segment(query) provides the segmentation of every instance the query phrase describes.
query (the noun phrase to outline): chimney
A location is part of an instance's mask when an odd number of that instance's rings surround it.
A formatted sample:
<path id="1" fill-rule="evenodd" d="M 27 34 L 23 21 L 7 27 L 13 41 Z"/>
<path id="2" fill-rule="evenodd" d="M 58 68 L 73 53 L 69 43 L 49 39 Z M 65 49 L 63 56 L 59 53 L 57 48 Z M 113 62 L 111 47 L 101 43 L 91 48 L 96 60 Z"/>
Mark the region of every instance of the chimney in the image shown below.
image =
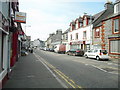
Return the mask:
<path id="1" fill-rule="evenodd" d="M 107 4 L 106 2 L 104 6 L 105 8 L 106 9 L 113 9 L 114 7 L 113 3 L 111 1 L 107 0 Z"/>
<path id="2" fill-rule="evenodd" d="M 62 30 L 60 29 L 56 31 L 56 34 L 62 34 Z"/>
<path id="3" fill-rule="evenodd" d="M 51 35 L 53 34 L 49 34 L 49 37 L 53 36 Z"/>

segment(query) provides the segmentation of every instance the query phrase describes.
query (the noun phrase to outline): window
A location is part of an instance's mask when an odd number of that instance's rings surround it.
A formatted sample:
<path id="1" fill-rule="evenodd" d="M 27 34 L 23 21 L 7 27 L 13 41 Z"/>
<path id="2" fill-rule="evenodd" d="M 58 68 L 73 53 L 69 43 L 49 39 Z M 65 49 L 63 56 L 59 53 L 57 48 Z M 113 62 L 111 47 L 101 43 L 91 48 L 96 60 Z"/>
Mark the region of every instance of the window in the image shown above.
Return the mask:
<path id="1" fill-rule="evenodd" d="M 96 29 L 95 30 L 95 37 L 98 38 L 100 37 L 100 29 L 98 28 Z"/>
<path id="2" fill-rule="evenodd" d="M 83 21 L 83 26 L 86 26 L 87 22 L 86 24 L 87 21 L 87 18 L 85 17 Z"/>
<path id="3" fill-rule="evenodd" d="M 83 38 L 86 38 L 86 31 L 83 31 Z"/>
<path id="4" fill-rule="evenodd" d="M 98 50 L 95 50 L 94 53 L 98 52 Z"/>
<path id="5" fill-rule="evenodd" d="M 84 26 L 83 25 L 83 23 L 80 23 L 80 27 Z"/>
<path id="6" fill-rule="evenodd" d="M 114 19 L 114 30 L 113 28 L 114 32 L 115 33 L 119 33 L 119 19 Z"/>
<path id="7" fill-rule="evenodd" d="M 72 39 L 72 33 L 71 35 L 71 41 Z"/>
<path id="8" fill-rule="evenodd" d="M 67 33 L 65 39 L 67 40 L 68 39 L 68 35 Z"/>
<path id="9" fill-rule="evenodd" d="M 78 33 L 76 33 L 76 41 L 78 38 Z"/>
<path id="10" fill-rule="evenodd" d="M 78 23 L 79 23 L 77 19 L 76 24 L 76 29 L 78 29 Z"/>
<path id="11" fill-rule="evenodd" d="M 116 13 L 120 12 L 120 4 L 116 4 L 114 9 L 114 13 Z"/>
<path id="12" fill-rule="evenodd" d="M 120 54 L 120 45 L 119 47 L 120 43 L 120 40 L 110 40 L 110 53 L 115 53 Z"/>

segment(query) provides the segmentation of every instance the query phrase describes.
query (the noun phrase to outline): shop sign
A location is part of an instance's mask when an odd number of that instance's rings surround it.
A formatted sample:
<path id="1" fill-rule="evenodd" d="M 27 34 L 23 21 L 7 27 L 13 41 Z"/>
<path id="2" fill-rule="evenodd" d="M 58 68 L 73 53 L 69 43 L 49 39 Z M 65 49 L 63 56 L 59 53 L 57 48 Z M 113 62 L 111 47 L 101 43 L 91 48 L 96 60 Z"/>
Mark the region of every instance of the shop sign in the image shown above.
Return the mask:
<path id="1" fill-rule="evenodd" d="M 70 45 L 75 44 L 82 44 L 84 42 L 80 41 L 75 41 L 77 42 L 70 42 Z"/>
<path id="2" fill-rule="evenodd" d="M 26 13 L 20 12 L 15 12 L 15 22 L 24 23 L 26 23 Z"/>

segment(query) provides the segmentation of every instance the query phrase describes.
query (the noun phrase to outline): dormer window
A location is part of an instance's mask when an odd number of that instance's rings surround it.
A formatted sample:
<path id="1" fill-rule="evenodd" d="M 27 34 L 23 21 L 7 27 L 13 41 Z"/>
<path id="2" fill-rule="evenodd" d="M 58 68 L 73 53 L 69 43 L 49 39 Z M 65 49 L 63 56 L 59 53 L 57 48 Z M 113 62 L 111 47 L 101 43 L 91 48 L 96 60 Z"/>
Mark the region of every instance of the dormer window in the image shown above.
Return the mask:
<path id="1" fill-rule="evenodd" d="M 80 23 L 78 18 L 76 21 L 76 29 L 79 29 L 80 27 Z"/>
<path id="2" fill-rule="evenodd" d="M 70 31 L 71 31 L 75 30 L 75 26 L 76 28 L 75 23 L 76 22 L 71 22 L 70 25 Z"/>
<path id="3" fill-rule="evenodd" d="M 80 23 L 80 27 L 84 26 L 83 25 L 83 23 Z"/>
<path id="4" fill-rule="evenodd" d="M 78 23 L 79 23 L 77 19 L 76 24 L 76 29 L 78 29 Z"/>
<path id="5" fill-rule="evenodd" d="M 87 18 L 85 17 L 83 21 L 83 26 L 86 26 L 87 24 Z"/>
<path id="6" fill-rule="evenodd" d="M 116 3 L 118 4 L 115 4 L 114 9 L 114 13 L 116 13 L 120 12 L 120 3 Z"/>

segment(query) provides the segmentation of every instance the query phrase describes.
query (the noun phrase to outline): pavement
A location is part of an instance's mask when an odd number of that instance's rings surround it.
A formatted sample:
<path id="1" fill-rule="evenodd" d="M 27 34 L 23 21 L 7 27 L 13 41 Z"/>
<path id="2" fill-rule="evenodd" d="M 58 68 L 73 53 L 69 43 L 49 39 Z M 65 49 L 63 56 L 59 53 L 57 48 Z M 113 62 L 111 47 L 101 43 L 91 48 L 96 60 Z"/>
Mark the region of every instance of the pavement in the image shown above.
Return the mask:
<path id="1" fill-rule="evenodd" d="M 115 59 L 111 58 L 109 60 L 113 63 L 115 63 L 119 65 L 120 65 L 120 57 L 119 59 Z"/>
<path id="2" fill-rule="evenodd" d="M 39 61 L 37 59 L 34 55 L 35 54 L 30 53 L 26 56 L 21 56 L 18 61 L 15 65 L 10 76 L 10 78 L 6 83 L 3 88 L 3 90 L 5 89 L 6 90 L 8 88 L 63 88 L 62 86 L 50 72 L 51 71 L 48 71 L 46 67 Z"/>

